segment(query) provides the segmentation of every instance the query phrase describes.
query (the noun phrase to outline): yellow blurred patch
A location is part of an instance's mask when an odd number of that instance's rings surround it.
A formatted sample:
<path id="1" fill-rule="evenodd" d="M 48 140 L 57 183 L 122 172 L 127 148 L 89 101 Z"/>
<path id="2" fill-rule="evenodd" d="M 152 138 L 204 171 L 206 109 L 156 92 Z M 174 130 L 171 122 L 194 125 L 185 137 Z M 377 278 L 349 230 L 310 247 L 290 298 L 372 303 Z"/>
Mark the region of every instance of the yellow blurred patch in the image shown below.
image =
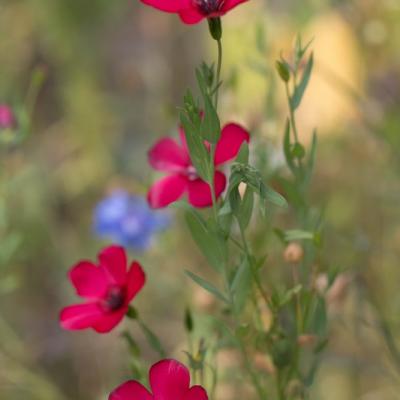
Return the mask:
<path id="1" fill-rule="evenodd" d="M 357 100 L 356 95 L 362 92 L 364 72 L 361 57 L 352 28 L 346 23 L 340 15 L 334 12 L 319 17 L 311 24 L 303 36 L 305 40 L 314 37 L 312 47 L 315 57 L 315 70 L 303 102 L 298 111 L 298 119 L 300 132 L 302 136 L 308 139 L 316 126 L 320 135 L 341 133 L 343 125 L 357 116 Z"/>

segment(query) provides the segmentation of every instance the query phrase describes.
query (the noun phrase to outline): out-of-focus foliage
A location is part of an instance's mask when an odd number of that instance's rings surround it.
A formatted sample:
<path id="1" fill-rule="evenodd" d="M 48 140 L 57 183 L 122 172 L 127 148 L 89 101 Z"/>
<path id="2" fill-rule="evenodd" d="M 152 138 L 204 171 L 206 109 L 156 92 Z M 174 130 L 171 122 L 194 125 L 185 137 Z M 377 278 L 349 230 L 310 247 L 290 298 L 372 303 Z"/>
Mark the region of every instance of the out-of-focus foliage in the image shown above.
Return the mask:
<path id="1" fill-rule="evenodd" d="M 91 332 L 76 335 L 59 329 L 57 315 L 61 305 L 74 298 L 65 278 L 66 270 L 79 258 L 94 258 L 101 242 L 92 233 L 93 208 L 110 189 L 122 187 L 136 194 L 145 194 L 151 172 L 146 160 L 146 151 L 155 137 L 176 132 L 178 113 L 176 109 L 200 59 L 214 57 L 214 48 L 208 48 L 205 25 L 188 28 L 177 23 L 176 16 L 166 16 L 128 0 L 0 0 L 0 103 L 24 104 L 33 70 L 38 67 L 46 69 L 46 79 L 36 103 L 31 133 L 23 143 L 1 145 L 0 184 L 0 398 L 15 400 L 101 399 L 129 374 L 129 366 L 121 362 L 126 351 L 119 332 L 95 338 Z M 346 296 L 335 301 L 329 313 L 333 339 L 328 345 L 312 398 L 328 400 L 395 399 L 399 391 L 400 357 L 396 351 L 400 328 L 399 268 L 400 248 L 400 112 L 400 3 L 396 0 L 272 0 L 265 2 L 253 0 L 224 19 L 225 85 L 221 100 L 221 115 L 243 121 L 253 129 L 252 156 L 270 180 L 282 166 L 280 147 L 286 112 L 284 96 L 273 66 L 282 49 L 289 49 L 298 31 L 313 42 L 315 68 L 310 87 L 298 112 L 302 132 L 310 138 L 313 128 L 318 126 L 319 150 L 312 190 L 312 203 L 322 207 L 326 223 L 322 269 L 335 269 L 351 277 Z M 138 255 L 151 279 L 137 302 L 171 352 L 181 356 L 184 334 L 181 318 L 189 301 L 206 311 L 213 307 L 213 301 L 192 287 L 187 288 L 184 270 L 200 267 L 204 262 L 179 218 L 146 254 Z M 268 278 L 275 279 L 284 274 L 283 247 L 269 229 L 251 232 L 259 252 L 269 243 Z M 235 399 L 248 388 L 237 388 L 221 383 L 215 400 Z M 133 330 L 149 362 L 157 359 L 141 332 Z M 221 351 L 217 358 L 220 365 L 235 366 L 235 355 Z M 208 319 L 199 315 L 206 333 Z M 265 360 L 260 367 L 272 373 Z"/>

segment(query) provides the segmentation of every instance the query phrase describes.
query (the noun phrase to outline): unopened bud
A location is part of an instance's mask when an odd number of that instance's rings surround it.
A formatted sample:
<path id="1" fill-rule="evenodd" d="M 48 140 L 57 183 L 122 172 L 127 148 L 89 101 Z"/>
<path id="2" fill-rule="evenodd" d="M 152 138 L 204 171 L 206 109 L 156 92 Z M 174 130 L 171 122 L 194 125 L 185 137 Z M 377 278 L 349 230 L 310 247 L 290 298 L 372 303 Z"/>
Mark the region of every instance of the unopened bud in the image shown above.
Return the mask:
<path id="1" fill-rule="evenodd" d="M 246 192 L 247 186 L 247 184 L 243 182 L 241 182 L 238 187 L 238 190 L 241 198 L 243 201 L 244 196 Z"/>
<path id="2" fill-rule="evenodd" d="M 302 247 L 299 243 L 291 242 L 293 243 L 288 244 L 284 252 L 284 258 L 286 262 L 294 264 L 298 263 L 302 260 L 304 255 L 304 251 Z"/>
<path id="3" fill-rule="evenodd" d="M 276 62 L 276 68 L 278 72 L 279 75 L 283 81 L 287 83 L 290 79 L 290 68 L 286 61 L 282 61 L 278 60 Z"/>

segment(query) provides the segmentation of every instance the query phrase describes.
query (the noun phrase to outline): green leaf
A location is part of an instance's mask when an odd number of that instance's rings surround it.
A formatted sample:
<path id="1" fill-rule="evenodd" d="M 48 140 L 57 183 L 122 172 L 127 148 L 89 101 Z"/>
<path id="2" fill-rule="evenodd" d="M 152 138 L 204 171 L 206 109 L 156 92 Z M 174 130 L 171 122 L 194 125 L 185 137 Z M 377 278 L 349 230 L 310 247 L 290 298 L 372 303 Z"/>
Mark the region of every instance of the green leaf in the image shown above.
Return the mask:
<path id="1" fill-rule="evenodd" d="M 212 101 L 209 95 L 205 94 L 204 97 L 204 115 L 202 123 L 201 128 L 202 137 L 206 140 L 211 143 L 216 144 L 220 138 L 221 134 L 221 130 L 220 121 L 217 113 L 212 103 Z"/>
<path id="2" fill-rule="evenodd" d="M 311 75 L 314 63 L 314 62 L 313 52 L 310 56 L 304 71 L 302 78 L 300 82 L 296 87 L 292 97 L 291 100 L 291 106 L 292 110 L 296 110 L 301 103 L 304 94 L 309 82 Z"/>
<path id="3" fill-rule="evenodd" d="M 241 264 L 237 269 L 230 286 L 230 289 L 233 295 L 233 300 L 234 306 L 237 312 L 241 312 L 246 304 L 252 285 L 252 275 L 249 264 L 247 258 L 244 258 Z"/>
<path id="4" fill-rule="evenodd" d="M 286 208 L 288 205 L 285 198 L 281 195 L 272 189 L 267 186 L 263 181 L 262 177 L 259 171 L 253 167 L 239 163 L 235 163 L 232 168 L 232 172 L 229 186 L 231 191 L 235 186 L 238 186 L 240 182 L 246 183 L 253 191 L 259 195 L 262 200 L 265 200 L 278 206 Z M 265 206 L 261 201 L 263 207 Z"/>
<path id="5" fill-rule="evenodd" d="M 185 214 L 186 221 L 193 238 L 198 247 L 206 258 L 211 266 L 217 271 L 220 272 L 223 270 L 226 259 L 226 254 L 227 250 L 225 241 L 221 233 L 217 232 L 215 227 L 210 226 L 211 223 L 208 224 L 198 212 L 194 210 L 190 210 Z"/>
<path id="6" fill-rule="evenodd" d="M 124 331 L 121 335 L 126 341 L 128 345 L 130 351 L 132 355 L 133 356 L 137 358 L 138 357 L 140 357 L 140 353 L 141 354 L 139 345 L 138 345 L 132 336 L 128 331 Z"/>
<path id="7" fill-rule="evenodd" d="M 260 196 L 266 200 L 275 205 L 282 208 L 288 208 L 288 204 L 285 198 L 280 194 L 268 186 L 262 183 L 260 190 Z"/>
<path id="8" fill-rule="evenodd" d="M 244 195 L 242 200 L 241 200 L 239 212 L 236 216 L 241 227 L 244 231 L 246 229 L 250 222 L 253 210 L 254 202 L 254 192 L 248 187 L 247 187 Z"/>
<path id="9" fill-rule="evenodd" d="M 284 244 L 286 244 L 285 233 L 282 229 L 274 227 L 273 230 L 274 233 L 280 241 Z"/>
<path id="10" fill-rule="evenodd" d="M 196 75 L 199 87 L 203 98 L 203 102 L 204 106 L 203 109 L 204 113 L 201 125 L 201 136 L 206 140 L 211 143 L 216 144 L 219 139 L 221 134 L 221 130 L 220 121 L 216 110 L 213 104 L 212 99 L 209 93 L 209 81 L 208 70 L 203 67 L 203 69 L 196 69 Z"/>
<path id="11" fill-rule="evenodd" d="M 139 320 L 138 322 L 150 346 L 159 354 L 161 358 L 165 358 L 166 357 L 166 353 L 159 339 L 143 322 L 143 321 Z"/>
<path id="12" fill-rule="evenodd" d="M 294 230 L 289 230 L 285 231 L 285 237 L 286 241 L 291 242 L 289 241 L 304 240 L 314 240 L 315 238 L 315 233 L 298 229 L 292 229 Z"/>
<path id="13" fill-rule="evenodd" d="M 189 278 L 190 278 L 201 287 L 205 290 L 212 294 L 217 298 L 227 304 L 230 304 L 229 300 L 223 295 L 219 289 L 218 289 L 213 285 L 202 278 L 195 274 L 190 271 L 186 270 L 185 272 Z"/>
<path id="14" fill-rule="evenodd" d="M 248 164 L 249 160 L 249 147 L 247 142 L 245 141 L 241 144 L 240 150 L 235 160 L 235 162 L 237 162 L 243 164 Z"/>
<path id="15" fill-rule="evenodd" d="M 327 333 L 327 315 L 326 304 L 324 298 L 320 297 L 318 297 L 317 302 L 315 306 L 313 318 L 312 328 L 312 332 L 316 333 L 317 335 L 321 337 L 325 337 Z"/>
<path id="16" fill-rule="evenodd" d="M 191 160 L 196 170 L 196 171 L 203 180 L 208 181 L 209 173 L 208 161 L 209 155 L 199 131 L 200 128 L 196 126 L 189 118 L 185 112 L 180 112 L 180 120 L 184 130 L 185 136 L 189 151 Z"/>
<path id="17" fill-rule="evenodd" d="M 280 300 L 280 307 L 281 307 L 289 303 L 293 298 L 295 296 L 301 292 L 302 288 L 303 288 L 301 284 L 299 284 L 285 292 Z"/>

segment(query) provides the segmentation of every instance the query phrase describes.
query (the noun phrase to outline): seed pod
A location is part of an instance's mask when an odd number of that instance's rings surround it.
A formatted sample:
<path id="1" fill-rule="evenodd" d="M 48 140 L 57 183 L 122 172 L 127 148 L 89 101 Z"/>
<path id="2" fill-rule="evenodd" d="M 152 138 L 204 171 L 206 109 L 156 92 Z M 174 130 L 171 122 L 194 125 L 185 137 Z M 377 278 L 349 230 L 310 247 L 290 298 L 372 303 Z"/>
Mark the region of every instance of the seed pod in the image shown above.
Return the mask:
<path id="1" fill-rule="evenodd" d="M 298 243 L 293 242 L 288 244 L 284 252 L 284 258 L 286 262 L 294 264 L 301 262 L 304 256 L 304 251 L 302 247 L 299 243 Z"/>

